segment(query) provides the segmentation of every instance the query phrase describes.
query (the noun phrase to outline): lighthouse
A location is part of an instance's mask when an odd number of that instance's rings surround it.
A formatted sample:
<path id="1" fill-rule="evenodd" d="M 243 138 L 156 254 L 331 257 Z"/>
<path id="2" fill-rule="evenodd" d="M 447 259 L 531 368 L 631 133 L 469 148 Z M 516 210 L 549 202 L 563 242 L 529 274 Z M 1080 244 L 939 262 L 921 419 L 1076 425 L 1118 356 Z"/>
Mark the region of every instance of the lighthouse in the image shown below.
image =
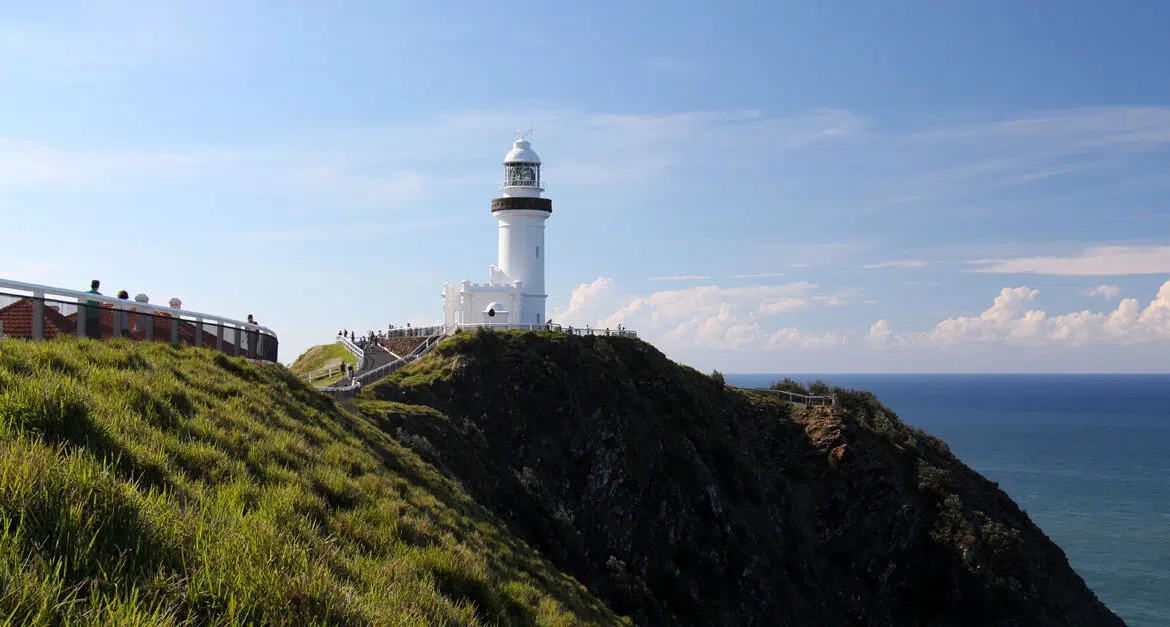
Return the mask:
<path id="1" fill-rule="evenodd" d="M 546 322 L 545 263 L 546 253 L 544 237 L 545 222 L 552 213 L 551 200 L 541 196 L 544 191 L 540 159 L 525 136 L 520 136 L 503 159 L 503 184 L 499 190 L 500 196 L 491 201 L 491 212 L 497 223 L 498 240 L 497 263 L 490 267 L 488 283 L 482 284 L 463 281 L 458 285 L 444 284 L 442 296 L 445 325 L 482 324 L 515 328 L 537 328 Z"/>

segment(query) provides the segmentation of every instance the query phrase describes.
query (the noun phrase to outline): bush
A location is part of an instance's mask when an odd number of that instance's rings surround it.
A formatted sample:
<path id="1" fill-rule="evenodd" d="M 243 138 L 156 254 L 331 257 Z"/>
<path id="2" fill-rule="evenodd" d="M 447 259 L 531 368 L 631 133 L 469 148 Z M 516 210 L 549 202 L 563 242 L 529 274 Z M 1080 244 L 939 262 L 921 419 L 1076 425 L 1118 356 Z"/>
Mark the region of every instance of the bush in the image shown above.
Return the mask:
<path id="1" fill-rule="evenodd" d="M 804 386 L 789 377 L 785 377 L 784 379 L 773 384 L 769 389 L 789 392 L 799 394 L 807 395 L 808 393 Z"/>
<path id="2" fill-rule="evenodd" d="M 950 474 L 945 470 L 927 463 L 923 462 L 918 465 L 918 486 L 919 490 L 931 494 L 940 499 L 944 498 L 951 493 L 951 483 Z"/>
<path id="3" fill-rule="evenodd" d="M 724 376 L 721 372 L 717 370 L 713 370 L 710 376 L 712 380 L 716 382 L 721 387 L 726 385 Z"/>
<path id="4" fill-rule="evenodd" d="M 833 391 L 825 381 L 818 379 L 808 384 L 808 390 L 811 395 L 821 396 L 830 395 Z"/>

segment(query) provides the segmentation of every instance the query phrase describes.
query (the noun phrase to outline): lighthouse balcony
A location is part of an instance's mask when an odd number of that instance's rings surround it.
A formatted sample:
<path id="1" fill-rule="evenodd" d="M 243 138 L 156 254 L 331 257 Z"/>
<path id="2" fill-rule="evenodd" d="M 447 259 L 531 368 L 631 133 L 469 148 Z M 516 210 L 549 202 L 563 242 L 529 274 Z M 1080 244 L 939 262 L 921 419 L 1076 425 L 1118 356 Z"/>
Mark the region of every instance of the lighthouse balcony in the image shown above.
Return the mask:
<path id="1" fill-rule="evenodd" d="M 509 196 L 498 198 L 492 200 L 491 212 L 504 211 L 522 210 L 535 211 L 552 212 L 551 199 L 535 197 Z"/>

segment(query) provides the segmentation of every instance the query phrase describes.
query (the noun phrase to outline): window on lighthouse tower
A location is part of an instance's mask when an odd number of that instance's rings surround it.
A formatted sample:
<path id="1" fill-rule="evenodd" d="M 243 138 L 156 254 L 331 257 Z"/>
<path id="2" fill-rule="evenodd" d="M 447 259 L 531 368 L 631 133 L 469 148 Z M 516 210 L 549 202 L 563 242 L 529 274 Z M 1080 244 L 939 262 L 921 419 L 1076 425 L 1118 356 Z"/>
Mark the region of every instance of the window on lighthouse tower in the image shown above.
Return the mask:
<path id="1" fill-rule="evenodd" d="M 537 167 L 529 165 L 508 165 L 506 175 L 506 184 L 509 186 L 536 186 L 538 181 L 538 174 Z"/>

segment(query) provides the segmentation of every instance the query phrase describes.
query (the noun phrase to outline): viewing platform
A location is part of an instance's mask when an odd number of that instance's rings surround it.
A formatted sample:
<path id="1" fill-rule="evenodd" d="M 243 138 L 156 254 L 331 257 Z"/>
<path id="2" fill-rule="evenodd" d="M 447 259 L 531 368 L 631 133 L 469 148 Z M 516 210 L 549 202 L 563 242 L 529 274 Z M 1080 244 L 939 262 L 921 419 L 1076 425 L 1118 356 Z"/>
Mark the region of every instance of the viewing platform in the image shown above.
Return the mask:
<path id="1" fill-rule="evenodd" d="M 267 327 L 214 315 L 85 292 L 0 279 L 0 337 L 30 340 L 50 340 L 65 336 L 87 337 L 100 340 L 118 338 L 213 348 L 229 355 L 277 363 L 278 341 L 276 334 Z"/>

